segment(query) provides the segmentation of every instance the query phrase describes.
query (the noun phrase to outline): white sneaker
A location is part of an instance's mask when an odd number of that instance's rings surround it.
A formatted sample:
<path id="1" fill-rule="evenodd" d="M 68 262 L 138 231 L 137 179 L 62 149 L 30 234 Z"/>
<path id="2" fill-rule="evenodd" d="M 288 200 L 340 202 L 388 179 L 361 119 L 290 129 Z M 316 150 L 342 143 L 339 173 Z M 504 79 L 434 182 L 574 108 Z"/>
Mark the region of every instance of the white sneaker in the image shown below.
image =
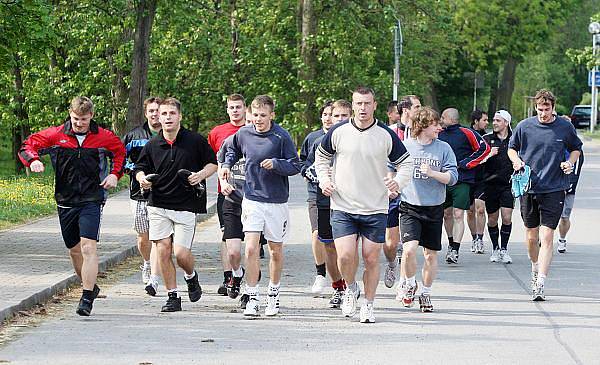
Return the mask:
<path id="1" fill-rule="evenodd" d="M 530 285 L 530 289 L 532 292 L 532 294 L 535 290 L 536 285 L 538 276 L 538 272 L 534 271 L 532 271 L 531 274 Z"/>
<path id="2" fill-rule="evenodd" d="M 312 286 L 311 291 L 313 294 L 318 295 L 322 295 L 325 290 L 327 286 L 327 279 L 323 276 L 319 275 L 315 275 L 315 280 Z"/>
<path id="3" fill-rule="evenodd" d="M 477 241 L 476 250 L 475 252 L 478 254 L 482 254 L 485 253 L 485 248 L 484 243 L 482 239 L 478 239 Z"/>
<path id="4" fill-rule="evenodd" d="M 392 267 L 388 265 L 386 265 L 386 269 L 384 275 L 384 283 L 387 288 L 392 288 L 396 280 L 396 270 L 397 266 Z"/>
<path id="5" fill-rule="evenodd" d="M 537 282 L 533 290 L 532 299 L 534 301 L 545 301 L 544 286 L 543 284 L 539 284 Z"/>
<path id="6" fill-rule="evenodd" d="M 476 238 L 472 240 L 471 247 L 471 252 L 475 253 L 477 248 L 477 243 L 478 239 Z"/>
<path id="7" fill-rule="evenodd" d="M 375 323 L 375 319 L 373 305 L 372 303 L 366 303 L 361 306 L 360 311 L 360 323 Z"/>
<path id="8" fill-rule="evenodd" d="M 558 242 L 557 252 L 560 253 L 565 253 L 566 251 L 567 242 L 566 239 L 559 239 Z"/>
<path id="9" fill-rule="evenodd" d="M 492 253 L 489 260 L 493 263 L 496 263 L 500 261 L 500 250 L 498 249 L 494 249 Z"/>
<path id="10" fill-rule="evenodd" d="M 267 303 L 265 309 L 265 315 L 268 316 L 274 316 L 278 314 L 279 312 L 279 293 L 278 293 L 274 295 L 272 294 L 268 294 L 267 299 Z"/>
<path id="11" fill-rule="evenodd" d="M 141 265 L 140 268 L 141 270 L 142 280 L 144 284 L 148 284 L 151 278 L 151 267 L 149 266 Z"/>
<path id="12" fill-rule="evenodd" d="M 510 264 L 512 263 L 512 259 L 508 253 L 507 250 L 501 250 L 500 253 L 500 259 L 503 264 Z"/>
<path id="13" fill-rule="evenodd" d="M 243 313 L 245 317 L 259 317 L 260 315 L 259 311 L 260 309 L 260 302 L 258 296 L 251 296 L 249 300 Z"/>
<path id="14" fill-rule="evenodd" d="M 343 297 L 341 306 L 342 314 L 346 317 L 352 317 L 356 314 L 358 298 L 360 297 L 360 287 L 356 293 L 349 288 L 347 288 L 345 292 Z"/>
<path id="15" fill-rule="evenodd" d="M 394 298 L 398 301 L 402 301 L 405 294 L 405 282 L 399 282 L 397 286 L 396 293 L 397 291 L 396 298 Z"/>

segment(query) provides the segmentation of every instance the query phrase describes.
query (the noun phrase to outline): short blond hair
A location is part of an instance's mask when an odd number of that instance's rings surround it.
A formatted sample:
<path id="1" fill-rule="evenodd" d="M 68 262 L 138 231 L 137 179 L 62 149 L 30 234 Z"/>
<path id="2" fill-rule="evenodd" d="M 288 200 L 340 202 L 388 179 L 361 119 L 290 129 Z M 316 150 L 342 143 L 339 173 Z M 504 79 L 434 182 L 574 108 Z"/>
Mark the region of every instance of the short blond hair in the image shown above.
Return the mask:
<path id="1" fill-rule="evenodd" d="M 271 112 L 273 112 L 275 108 L 275 103 L 271 97 L 267 95 L 259 95 L 254 98 L 251 104 L 253 111 L 255 108 L 259 108 L 267 106 L 271 109 Z"/>
<path id="2" fill-rule="evenodd" d="M 333 109 L 337 108 L 341 108 L 346 109 L 350 111 L 351 114 L 352 110 L 352 104 L 348 101 L 344 99 L 339 99 L 332 103 L 332 105 Z"/>
<path id="3" fill-rule="evenodd" d="M 176 107 L 177 111 L 180 112 L 181 112 L 181 104 L 179 100 L 173 97 L 169 97 L 160 101 L 159 106 L 166 105 L 168 105 Z"/>
<path id="4" fill-rule="evenodd" d="M 540 89 L 536 94 L 534 97 L 535 103 L 536 105 L 541 104 L 549 104 L 553 107 L 555 106 L 556 98 L 552 92 L 546 89 Z"/>
<path id="5" fill-rule="evenodd" d="M 94 110 L 94 106 L 92 101 L 88 97 L 82 96 L 77 96 L 71 100 L 69 110 L 75 114 L 80 115 L 93 114 Z"/>

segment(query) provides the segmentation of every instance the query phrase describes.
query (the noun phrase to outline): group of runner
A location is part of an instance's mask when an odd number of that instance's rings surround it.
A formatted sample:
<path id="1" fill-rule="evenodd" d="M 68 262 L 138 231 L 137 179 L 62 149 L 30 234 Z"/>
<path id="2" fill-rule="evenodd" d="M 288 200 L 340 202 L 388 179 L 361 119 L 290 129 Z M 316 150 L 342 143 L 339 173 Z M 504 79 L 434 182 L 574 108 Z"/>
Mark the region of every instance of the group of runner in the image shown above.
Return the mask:
<path id="1" fill-rule="evenodd" d="M 96 284 L 98 258 L 96 252 L 101 212 L 107 189 L 115 186 L 123 171 L 129 173 L 131 205 L 142 263 L 142 277 L 147 295 L 157 295 L 159 276 L 163 279 L 168 296 L 162 312 L 181 311 L 172 254 L 183 271 L 190 302 L 199 301 L 202 293 L 191 250 L 198 213 L 206 213 L 206 178 L 218 171 L 219 187 L 217 209 L 222 232 L 221 259 L 223 266 L 223 282 L 217 293 L 238 299 L 245 317 L 257 317 L 262 312 L 259 292 L 261 247 L 266 243 L 269 253 L 269 277 L 264 314 L 271 317 L 279 313 L 281 275 L 284 257 L 282 248 L 290 229 L 288 177 L 299 173 L 307 180 L 309 216 L 316 273 L 312 293 L 323 295 L 330 276 L 333 292 L 328 306 L 340 309 L 345 317 L 353 317 L 359 309 L 358 300 L 364 290 L 364 301 L 360 308 L 360 323 L 374 323 L 374 302 L 380 277 L 379 259 L 382 249 L 386 260 L 384 282 L 388 288 L 397 283 L 397 299 L 410 308 L 417 297 L 421 311 L 432 312 L 431 291 L 437 271 L 437 253 L 442 250 L 442 227 L 448 235 L 447 263 L 457 264 L 464 228 L 464 212 L 469 212 L 473 252 L 484 253 L 483 232 L 485 213 L 492 247 L 490 261 L 512 263 L 508 249 L 514 203 L 511 175 L 526 168 L 531 171 L 529 190 L 521 192 L 520 202 L 532 269 L 532 300 L 544 300 L 544 286 L 552 256 L 554 231 L 561 221 L 558 252 L 566 251 L 566 234 L 577 180 L 569 177 L 578 175 L 583 161 L 582 144 L 570 123 L 554 113 L 555 98 L 549 91 L 540 90 L 535 97 L 537 116 L 522 121 L 512 130 L 510 113 L 501 109 L 493 115 L 493 132 L 484 134 L 488 116 L 479 110 L 472 113 L 473 128 L 460 127 L 458 110 L 450 108 L 439 114 L 412 94 L 388 105 L 389 125 L 373 117 L 377 104 L 374 90 L 358 86 L 351 99 L 325 103 L 320 112 L 322 128 L 306 136 L 299 155 L 289 133 L 274 121 L 275 102 L 267 95 L 258 96 L 248 105 L 239 93 L 228 96 L 226 109 L 230 120 L 212 129 L 207 139 L 183 127 L 181 106 L 178 99 L 151 97 L 144 102 L 145 123 L 129 132 L 122 140 L 93 122 L 93 103 L 86 97 L 73 98 L 65 124 L 33 134 L 24 142 L 18 157 L 35 172 L 43 171 L 40 154 L 51 153 L 56 175 L 56 196 L 62 233 L 77 275 L 82 279 L 83 293 L 76 312 L 87 317 L 100 290 Z M 422 246 L 424 258 L 421 285 L 417 284 L 417 247 Z M 356 279 L 361 254 L 364 266 L 362 291 Z M 242 240 L 246 244 L 242 260 Z"/>

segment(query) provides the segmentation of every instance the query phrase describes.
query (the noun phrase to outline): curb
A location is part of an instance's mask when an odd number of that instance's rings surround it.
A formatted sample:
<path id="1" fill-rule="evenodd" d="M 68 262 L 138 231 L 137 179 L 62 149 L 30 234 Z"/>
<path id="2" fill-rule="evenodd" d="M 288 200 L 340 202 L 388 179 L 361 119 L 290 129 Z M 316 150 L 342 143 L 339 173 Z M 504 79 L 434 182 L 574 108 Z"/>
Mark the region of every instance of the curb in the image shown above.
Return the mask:
<path id="1" fill-rule="evenodd" d="M 0 310 L 0 326 L 4 325 L 6 321 L 10 320 L 16 314 L 20 311 L 31 309 L 38 304 L 47 302 L 55 295 L 66 290 L 75 284 L 79 283 L 79 279 L 76 274 L 72 275 L 46 288 L 39 291 L 24 299 L 19 303 Z M 105 271 L 109 268 L 118 264 L 130 257 L 137 255 L 137 244 L 133 245 L 118 252 L 110 256 L 99 262 L 98 267 L 99 272 Z M 207 213 L 198 216 L 197 223 L 204 222 L 213 216 L 216 212 L 216 198 L 207 205 Z"/>

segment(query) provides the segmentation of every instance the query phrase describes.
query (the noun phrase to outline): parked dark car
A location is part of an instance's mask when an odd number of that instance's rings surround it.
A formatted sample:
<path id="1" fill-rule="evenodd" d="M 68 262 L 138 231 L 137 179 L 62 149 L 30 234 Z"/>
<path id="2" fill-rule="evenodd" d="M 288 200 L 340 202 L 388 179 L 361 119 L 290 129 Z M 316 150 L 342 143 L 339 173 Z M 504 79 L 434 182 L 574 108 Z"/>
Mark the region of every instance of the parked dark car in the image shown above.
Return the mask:
<path id="1" fill-rule="evenodd" d="M 592 110 L 590 105 L 575 105 L 570 116 L 571 121 L 575 128 L 584 128 L 590 126 L 591 114 L 591 110 Z"/>

